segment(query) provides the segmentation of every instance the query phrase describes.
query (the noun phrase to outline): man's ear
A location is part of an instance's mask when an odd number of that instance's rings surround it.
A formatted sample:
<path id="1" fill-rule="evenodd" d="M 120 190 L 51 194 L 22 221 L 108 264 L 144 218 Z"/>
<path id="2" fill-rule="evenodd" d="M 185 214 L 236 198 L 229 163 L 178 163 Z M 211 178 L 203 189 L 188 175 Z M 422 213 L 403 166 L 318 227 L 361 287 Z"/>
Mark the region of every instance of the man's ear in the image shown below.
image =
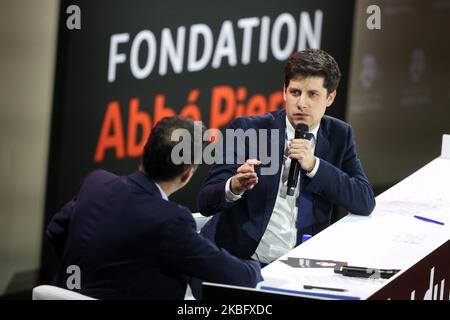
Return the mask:
<path id="1" fill-rule="evenodd" d="M 336 90 L 333 90 L 329 95 L 328 93 L 326 106 L 329 107 L 330 107 L 333 102 L 335 98 L 337 93 Z"/>
<path id="2" fill-rule="evenodd" d="M 190 179 L 193 175 L 194 171 L 194 169 L 195 168 L 191 167 L 187 169 L 182 173 L 180 179 L 183 184 L 186 184 Z"/>
<path id="3" fill-rule="evenodd" d="M 286 87 L 287 86 L 283 85 L 283 99 L 285 102 L 287 98 L 286 95 Z"/>

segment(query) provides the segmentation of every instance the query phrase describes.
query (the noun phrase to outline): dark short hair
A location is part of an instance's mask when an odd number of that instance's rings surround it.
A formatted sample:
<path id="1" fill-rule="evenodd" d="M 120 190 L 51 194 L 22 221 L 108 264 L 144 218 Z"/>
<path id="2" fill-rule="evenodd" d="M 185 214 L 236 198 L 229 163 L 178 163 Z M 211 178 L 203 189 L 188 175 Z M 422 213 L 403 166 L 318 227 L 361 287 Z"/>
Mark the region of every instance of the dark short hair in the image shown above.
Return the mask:
<path id="1" fill-rule="evenodd" d="M 338 65 L 334 58 L 326 52 L 320 49 L 307 49 L 294 53 L 288 60 L 285 69 L 285 88 L 288 87 L 290 80 L 298 76 L 306 77 L 311 76 L 320 76 L 324 77 L 324 86 L 327 90 L 328 95 L 338 87 L 341 75 Z"/>
<path id="2" fill-rule="evenodd" d="M 172 117 L 166 117 L 162 119 L 155 125 L 150 134 L 144 148 L 142 159 L 142 165 L 148 177 L 156 181 L 166 181 L 171 180 L 182 174 L 187 169 L 192 168 L 196 169 L 197 165 L 194 162 L 194 155 L 195 145 L 200 143 L 203 149 L 204 141 L 194 141 L 194 129 L 195 123 L 192 119 L 179 116 Z M 188 163 L 175 164 L 172 160 L 171 156 L 172 150 L 180 141 L 172 141 L 172 132 L 177 129 L 184 129 L 188 130 L 192 138 L 191 149 L 191 161 Z M 205 126 L 201 125 L 203 131 Z"/>

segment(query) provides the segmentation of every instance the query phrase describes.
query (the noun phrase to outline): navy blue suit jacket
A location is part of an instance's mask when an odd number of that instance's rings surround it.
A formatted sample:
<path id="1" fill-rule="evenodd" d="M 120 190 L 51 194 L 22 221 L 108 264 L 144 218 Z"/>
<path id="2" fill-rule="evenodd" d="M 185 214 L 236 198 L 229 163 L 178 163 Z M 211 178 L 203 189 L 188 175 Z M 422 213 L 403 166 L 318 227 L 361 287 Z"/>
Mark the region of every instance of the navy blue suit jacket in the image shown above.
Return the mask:
<path id="1" fill-rule="evenodd" d="M 272 139 L 270 129 L 279 129 L 279 165 L 276 175 L 261 175 L 260 167 L 254 166 L 259 178 L 258 184 L 252 189 L 244 193 L 241 199 L 228 204 L 225 199 L 225 185 L 227 180 L 234 175 L 240 164 L 215 164 L 211 169 L 198 197 L 198 206 L 201 213 L 206 216 L 214 215 L 202 229 L 202 234 L 215 241 L 218 246 L 225 248 L 231 253 L 242 258 L 250 258 L 255 251 L 271 217 L 277 196 L 285 143 L 286 113 L 284 109 L 260 116 L 243 117 L 236 119 L 229 125 L 228 129 L 268 129 L 268 137 Z M 315 155 L 320 159 L 320 164 L 317 172 L 313 179 L 306 178 L 306 190 L 313 193 L 313 216 L 308 218 L 304 217 L 300 234 L 316 234 L 330 225 L 333 205 L 342 206 L 354 214 L 369 215 L 375 206 L 375 201 L 373 191 L 363 170 L 356 151 L 354 135 L 350 126 L 344 122 L 325 115 L 321 120 L 315 151 Z M 249 150 L 247 139 L 244 149 Z M 236 157 L 236 150 L 232 150 L 235 154 L 230 156 Z M 247 153 L 245 159 L 249 158 Z"/>
<path id="2" fill-rule="evenodd" d="M 65 288 L 67 279 L 71 274 L 66 274 L 67 266 L 76 265 L 81 268 L 81 289 L 77 292 L 101 299 L 183 299 L 189 275 L 207 281 L 254 287 L 261 280 L 259 263 L 252 261 L 243 261 L 216 247 L 213 243 L 197 233 L 195 222 L 190 211 L 174 203 L 163 199 L 156 184 L 139 171 L 128 176 L 118 176 L 103 170 L 96 170 L 87 176 L 77 196 L 67 204 L 52 219 L 47 229 L 47 235 L 61 258 L 59 270 L 55 278 L 55 285 Z"/>

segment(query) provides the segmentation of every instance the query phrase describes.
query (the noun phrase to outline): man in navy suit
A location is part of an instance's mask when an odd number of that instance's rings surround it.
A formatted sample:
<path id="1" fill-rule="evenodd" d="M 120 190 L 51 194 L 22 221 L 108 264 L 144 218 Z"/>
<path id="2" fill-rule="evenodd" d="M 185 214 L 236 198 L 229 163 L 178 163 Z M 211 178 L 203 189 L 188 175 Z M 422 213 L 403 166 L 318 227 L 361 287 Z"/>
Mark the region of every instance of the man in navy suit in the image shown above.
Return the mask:
<path id="1" fill-rule="evenodd" d="M 256 130 L 267 129 L 268 135 L 267 141 L 253 141 L 245 140 L 245 163 L 216 164 L 212 167 L 199 195 L 198 204 L 200 212 L 206 216 L 214 215 L 202 229 L 202 233 L 233 254 L 241 258 L 259 260 L 262 265 L 270 263 L 301 243 L 303 235 L 314 235 L 330 225 L 333 205 L 342 206 L 354 214 L 369 215 L 375 206 L 374 194 L 362 167 L 356 151 L 354 134 L 351 127 L 343 121 L 324 115 L 326 109 L 332 105 L 340 78 L 340 71 L 335 59 L 321 49 L 308 49 L 294 54 L 289 58 L 285 68 L 285 81 L 283 89 L 285 109 L 258 116 L 243 117 L 236 119 L 229 125 L 228 129 Z M 279 141 L 279 152 L 271 156 L 278 160 L 278 169 L 274 175 L 262 174 L 261 161 L 250 158 L 249 148 L 266 143 L 270 151 L 270 139 Z M 298 161 L 302 172 L 299 176 L 301 188 L 297 188 L 294 196 L 288 195 L 286 190 L 289 169 L 292 161 Z M 294 139 L 295 127 L 301 123 L 306 124 L 309 128 L 310 139 Z M 224 152 L 230 157 L 236 159 L 236 155 L 241 149 L 237 148 Z"/>
<path id="2" fill-rule="evenodd" d="M 61 259 L 55 282 L 57 286 L 67 288 L 67 283 L 72 281 L 72 273 L 67 271 L 70 266 L 76 266 L 81 271 L 78 292 L 93 297 L 103 299 L 183 299 L 189 278 L 196 277 L 206 281 L 253 287 L 261 280 L 259 263 L 254 261 L 243 261 L 229 254 L 226 250 L 217 248 L 213 243 L 197 233 L 195 222 L 189 210 L 168 200 L 169 196 L 187 184 L 196 169 L 196 165 L 187 163 L 174 164 L 171 157 L 173 147 L 177 142 L 171 140 L 174 129 L 186 129 L 193 137 L 194 125 L 193 120 L 177 117 L 163 119 L 155 126 L 145 146 L 140 169 L 128 176 L 119 176 L 103 170 L 97 170 L 88 175 L 81 187 L 79 193 L 54 216 L 47 229 L 47 234 Z"/>

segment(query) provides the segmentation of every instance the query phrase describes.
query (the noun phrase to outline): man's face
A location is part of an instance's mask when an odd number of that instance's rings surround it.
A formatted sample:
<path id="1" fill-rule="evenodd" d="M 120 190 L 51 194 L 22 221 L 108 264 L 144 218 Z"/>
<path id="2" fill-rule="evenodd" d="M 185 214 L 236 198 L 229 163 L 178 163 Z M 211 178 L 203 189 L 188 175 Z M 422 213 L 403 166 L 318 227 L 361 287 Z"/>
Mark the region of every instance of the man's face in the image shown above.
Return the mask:
<path id="1" fill-rule="evenodd" d="M 310 131 L 311 131 L 317 127 L 326 110 L 333 102 L 336 95 L 336 90 L 327 95 L 327 91 L 324 87 L 324 78 L 322 77 L 310 76 L 312 77 L 298 77 L 291 79 L 287 88 L 284 88 L 284 93 L 285 107 L 288 119 L 295 129 L 296 124 L 302 123 L 307 124 Z"/>

